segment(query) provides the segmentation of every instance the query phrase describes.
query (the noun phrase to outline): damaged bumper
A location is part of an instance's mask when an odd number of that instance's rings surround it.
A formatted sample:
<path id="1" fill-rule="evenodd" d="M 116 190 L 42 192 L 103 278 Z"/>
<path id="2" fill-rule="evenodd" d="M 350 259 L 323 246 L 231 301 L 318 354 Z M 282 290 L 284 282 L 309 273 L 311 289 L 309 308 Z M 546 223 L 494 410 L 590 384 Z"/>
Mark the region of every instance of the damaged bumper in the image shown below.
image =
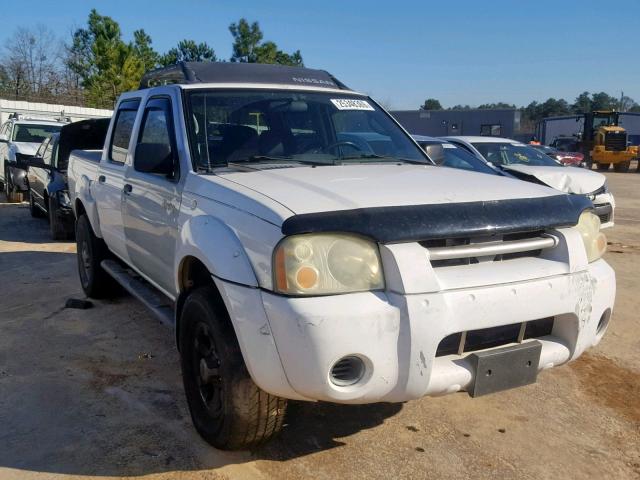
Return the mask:
<path id="1" fill-rule="evenodd" d="M 421 245 L 412 243 L 383 246 L 381 251 L 387 283 L 385 292 L 367 292 L 321 297 L 292 298 L 218 281 L 231 313 L 248 369 L 254 380 L 264 390 L 287 398 L 319 400 L 342 403 L 400 402 L 425 396 L 472 390 L 476 374 L 472 356 L 475 352 L 538 341 L 541 345 L 537 369 L 542 370 L 566 363 L 598 343 L 606 330 L 613 306 L 615 293 L 615 273 L 604 260 L 587 263 L 579 234 L 571 229 L 554 232 L 560 239 L 559 246 L 535 257 L 435 268 Z"/>

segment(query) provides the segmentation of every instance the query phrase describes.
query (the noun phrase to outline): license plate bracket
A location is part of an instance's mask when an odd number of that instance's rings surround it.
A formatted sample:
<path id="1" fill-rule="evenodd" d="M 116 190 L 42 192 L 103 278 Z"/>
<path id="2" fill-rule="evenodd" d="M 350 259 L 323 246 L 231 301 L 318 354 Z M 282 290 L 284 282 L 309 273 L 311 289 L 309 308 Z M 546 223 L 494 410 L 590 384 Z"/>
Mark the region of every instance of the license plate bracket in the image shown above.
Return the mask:
<path id="1" fill-rule="evenodd" d="M 535 340 L 523 344 L 510 346 L 471 354 L 467 358 L 474 370 L 475 375 L 468 392 L 471 397 L 476 397 L 504 390 L 523 386 L 536 382 L 542 345 L 539 341 Z"/>

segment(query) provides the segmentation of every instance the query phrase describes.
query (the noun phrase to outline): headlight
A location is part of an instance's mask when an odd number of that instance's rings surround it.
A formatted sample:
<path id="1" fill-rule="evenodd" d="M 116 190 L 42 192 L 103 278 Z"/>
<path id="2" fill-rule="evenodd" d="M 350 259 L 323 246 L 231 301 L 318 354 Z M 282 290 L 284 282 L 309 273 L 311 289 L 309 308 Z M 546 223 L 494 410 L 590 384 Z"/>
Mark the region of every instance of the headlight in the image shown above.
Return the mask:
<path id="1" fill-rule="evenodd" d="M 298 295 L 321 295 L 374 290 L 385 288 L 378 247 L 374 242 L 356 236 L 343 234 L 303 234 L 284 238 L 275 249 L 273 270 L 276 290 L 280 293 Z"/>
<path id="2" fill-rule="evenodd" d="M 585 211 L 581 215 L 578 223 L 576 227 L 582 237 L 586 250 L 588 262 L 590 263 L 602 257 L 606 250 L 607 242 L 606 236 L 600 231 L 600 220 L 598 216 L 589 211 Z"/>

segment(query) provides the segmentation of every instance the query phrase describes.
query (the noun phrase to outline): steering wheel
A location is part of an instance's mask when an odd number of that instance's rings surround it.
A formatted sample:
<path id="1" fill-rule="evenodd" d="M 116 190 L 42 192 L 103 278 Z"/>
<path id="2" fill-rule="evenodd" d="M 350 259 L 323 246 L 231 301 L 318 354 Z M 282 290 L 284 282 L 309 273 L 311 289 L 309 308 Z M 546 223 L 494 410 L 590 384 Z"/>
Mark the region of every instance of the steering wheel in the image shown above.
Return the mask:
<path id="1" fill-rule="evenodd" d="M 363 152 L 365 151 L 359 146 L 359 145 L 354 142 L 348 141 L 337 141 L 325 147 L 324 147 L 323 151 L 329 153 L 336 148 L 342 146 L 346 146 L 351 147 L 358 151 Z"/>

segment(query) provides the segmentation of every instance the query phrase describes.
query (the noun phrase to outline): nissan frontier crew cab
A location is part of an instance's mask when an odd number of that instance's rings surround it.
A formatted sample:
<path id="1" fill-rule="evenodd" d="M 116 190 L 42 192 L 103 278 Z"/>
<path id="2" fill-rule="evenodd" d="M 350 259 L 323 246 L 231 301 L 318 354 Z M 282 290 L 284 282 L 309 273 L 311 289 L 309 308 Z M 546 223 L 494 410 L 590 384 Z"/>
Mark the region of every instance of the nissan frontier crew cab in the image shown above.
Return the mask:
<path id="1" fill-rule="evenodd" d="M 600 341 L 609 323 L 615 295 L 615 273 L 602 258 L 607 242 L 589 199 L 512 179 L 436 167 L 408 134 L 373 99 L 351 90 L 325 71 L 270 65 L 222 63 L 183 63 L 144 75 L 140 90 L 121 95 L 102 151 L 73 151 L 68 168 L 69 191 L 75 215 L 79 274 L 83 289 L 89 297 L 107 297 L 116 281 L 175 329 L 186 395 L 194 425 L 203 438 L 218 448 L 243 449 L 267 440 L 281 429 L 287 399 L 343 403 L 398 402 L 461 391 L 477 396 L 536 382 L 538 372 L 573 360 Z"/>

